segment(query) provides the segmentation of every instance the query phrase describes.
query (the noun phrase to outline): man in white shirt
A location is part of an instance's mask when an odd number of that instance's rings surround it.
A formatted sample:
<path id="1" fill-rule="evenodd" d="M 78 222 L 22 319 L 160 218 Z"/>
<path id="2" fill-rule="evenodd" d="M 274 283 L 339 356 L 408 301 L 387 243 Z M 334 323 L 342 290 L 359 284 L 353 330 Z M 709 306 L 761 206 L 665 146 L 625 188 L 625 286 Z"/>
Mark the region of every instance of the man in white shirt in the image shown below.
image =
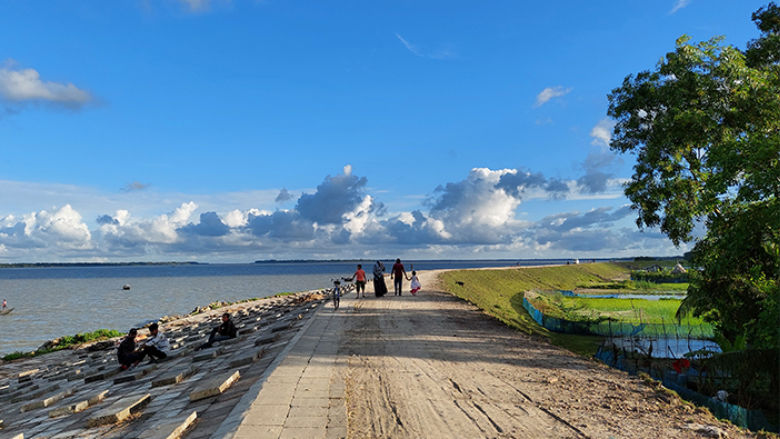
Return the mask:
<path id="1" fill-rule="evenodd" d="M 170 351 L 170 344 L 167 338 L 163 334 L 159 332 L 159 328 L 157 323 L 154 323 L 149 326 L 150 338 L 144 341 L 143 351 L 151 358 L 150 362 L 157 362 L 157 360 L 165 359 L 168 355 Z"/>

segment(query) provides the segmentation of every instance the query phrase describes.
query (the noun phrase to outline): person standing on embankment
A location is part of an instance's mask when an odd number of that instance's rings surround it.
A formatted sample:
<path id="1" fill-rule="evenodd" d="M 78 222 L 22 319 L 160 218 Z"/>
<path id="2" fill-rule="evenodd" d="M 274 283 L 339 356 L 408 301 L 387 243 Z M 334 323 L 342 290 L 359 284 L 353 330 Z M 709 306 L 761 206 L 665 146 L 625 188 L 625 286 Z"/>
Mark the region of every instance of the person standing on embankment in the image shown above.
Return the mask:
<path id="1" fill-rule="evenodd" d="M 356 290 L 356 298 L 360 298 L 360 292 L 362 291 L 363 295 L 363 299 L 365 296 L 366 274 L 362 267 L 361 263 L 357 265 L 357 270 L 353 273 L 352 277 L 347 280 L 351 282 L 354 278 Z"/>
<path id="2" fill-rule="evenodd" d="M 384 276 L 385 266 L 381 261 L 377 260 L 373 268 L 373 280 L 375 293 L 376 297 L 380 297 L 384 296 L 387 292 L 387 288 L 384 280 Z"/>
<path id="3" fill-rule="evenodd" d="M 402 295 L 402 289 L 403 279 L 407 276 L 403 265 L 400 259 L 396 259 L 396 261 L 392 268 L 391 273 L 391 279 L 394 279 L 394 287 L 395 295 L 400 296 Z"/>

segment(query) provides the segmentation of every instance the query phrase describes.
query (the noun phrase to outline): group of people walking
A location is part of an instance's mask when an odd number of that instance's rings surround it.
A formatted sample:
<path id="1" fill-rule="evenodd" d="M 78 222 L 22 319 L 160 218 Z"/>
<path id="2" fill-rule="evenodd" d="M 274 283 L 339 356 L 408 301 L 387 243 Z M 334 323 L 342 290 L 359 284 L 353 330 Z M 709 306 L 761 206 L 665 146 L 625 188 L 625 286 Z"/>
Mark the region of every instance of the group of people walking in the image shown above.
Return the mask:
<path id="1" fill-rule="evenodd" d="M 397 258 L 390 271 L 390 277 L 393 281 L 394 291 L 394 295 L 401 296 L 403 289 L 403 280 L 405 279 L 411 282 L 411 287 L 410 291 L 413 296 L 421 289 L 421 285 L 415 270 L 411 271 L 411 277 L 408 276 L 404 266 L 400 259 Z M 388 291 L 384 277 L 386 269 L 382 261 L 377 260 L 373 267 L 373 284 L 376 297 L 383 297 Z M 357 298 L 365 297 L 365 287 L 367 280 L 366 274 L 359 263 L 355 272 L 349 280 L 355 282 Z"/>

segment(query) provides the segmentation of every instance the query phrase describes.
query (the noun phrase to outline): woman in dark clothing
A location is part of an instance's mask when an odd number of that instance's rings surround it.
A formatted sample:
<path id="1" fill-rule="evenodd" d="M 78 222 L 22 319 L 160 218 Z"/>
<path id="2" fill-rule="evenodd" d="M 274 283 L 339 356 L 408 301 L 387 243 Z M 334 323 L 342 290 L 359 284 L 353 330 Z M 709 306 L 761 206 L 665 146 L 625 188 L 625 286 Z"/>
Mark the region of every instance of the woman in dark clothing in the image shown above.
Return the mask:
<path id="1" fill-rule="evenodd" d="M 136 351 L 135 340 L 137 333 L 137 329 L 133 328 L 128 333 L 128 335 L 123 339 L 118 348 L 118 361 L 122 369 L 126 369 L 139 363 L 142 361 L 146 354 L 143 350 Z"/>
<path id="2" fill-rule="evenodd" d="M 373 281 L 375 293 L 376 297 L 382 297 L 387 293 L 387 289 L 384 278 L 384 274 L 385 268 L 383 263 L 379 260 L 374 264 L 373 271 Z"/>

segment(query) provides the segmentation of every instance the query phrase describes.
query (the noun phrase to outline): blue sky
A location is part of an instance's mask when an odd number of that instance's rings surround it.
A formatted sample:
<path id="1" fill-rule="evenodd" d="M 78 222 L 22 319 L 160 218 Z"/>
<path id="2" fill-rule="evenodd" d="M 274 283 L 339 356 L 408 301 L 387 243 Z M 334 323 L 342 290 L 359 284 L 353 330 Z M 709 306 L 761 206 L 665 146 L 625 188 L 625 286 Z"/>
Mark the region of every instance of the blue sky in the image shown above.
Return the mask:
<path id="1" fill-rule="evenodd" d="M 153 260 L 245 261 L 268 258 L 407 257 L 487 258 L 600 257 L 682 253 L 655 230 L 638 231 L 620 184 L 631 175 L 632 157 L 613 155 L 607 148 L 611 126 L 606 116 L 607 94 L 629 74 L 653 67 L 683 33 L 699 41 L 719 34 L 740 48 L 757 35 L 749 15 L 764 3 L 704 0 L 555 2 L 363 1 L 302 2 L 287 0 L 131 0 L 125 1 L 11 1 L 0 4 L 0 253 L 0 261 Z"/>

